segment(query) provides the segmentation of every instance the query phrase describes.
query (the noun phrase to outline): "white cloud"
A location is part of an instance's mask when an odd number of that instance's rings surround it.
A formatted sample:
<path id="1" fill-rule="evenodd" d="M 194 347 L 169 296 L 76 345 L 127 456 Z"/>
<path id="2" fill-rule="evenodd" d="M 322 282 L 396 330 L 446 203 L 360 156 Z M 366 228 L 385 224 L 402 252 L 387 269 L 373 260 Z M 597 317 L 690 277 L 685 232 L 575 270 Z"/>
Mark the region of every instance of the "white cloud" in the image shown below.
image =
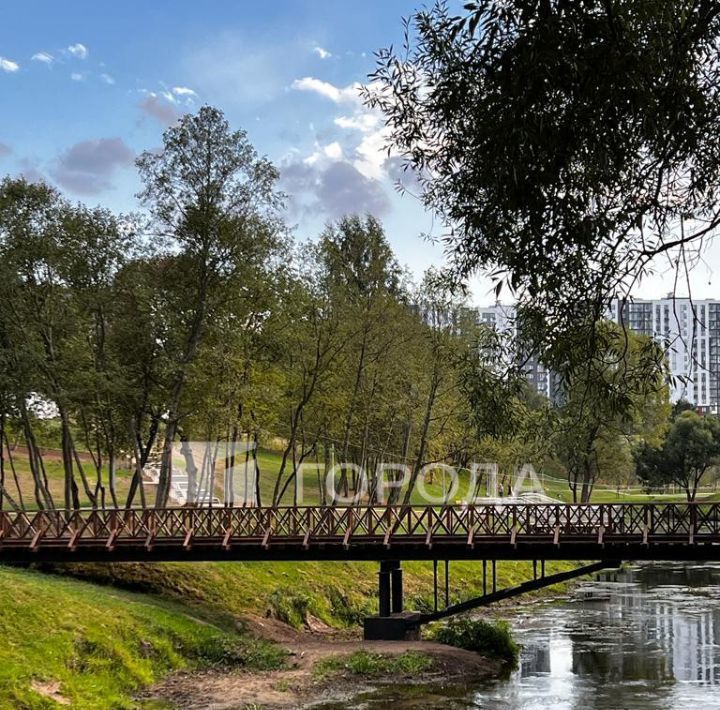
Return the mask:
<path id="1" fill-rule="evenodd" d="M 44 63 L 48 65 L 52 64 L 54 61 L 54 57 L 50 54 L 46 52 L 38 52 L 33 55 L 31 59 L 34 61 L 38 61 Z"/>
<path id="2" fill-rule="evenodd" d="M 313 77 L 304 77 L 296 80 L 291 84 L 293 89 L 315 93 L 328 99 L 337 104 L 344 103 L 361 103 L 361 98 L 359 92 L 361 85 L 358 83 L 354 83 L 346 87 L 337 87 L 332 84 Z"/>
<path id="3" fill-rule="evenodd" d="M 109 85 L 111 85 L 115 84 L 115 79 L 110 75 L 106 73 L 102 73 L 100 76 L 101 80 L 105 83 Z"/>
<path id="4" fill-rule="evenodd" d="M 366 177 L 372 179 L 381 179 L 386 176 L 385 163 L 388 157 L 387 146 L 389 135 L 389 127 L 383 126 L 377 130 L 364 135 L 362 140 L 355 150 L 358 157 L 353 163 L 355 168 Z"/>
<path id="5" fill-rule="evenodd" d="M 181 86 L 177 86 L 172 89 L 172 93 L 177 96 L 197 96 L 196 92 L 190 88 Z"/>
<path id="6" fill-rule="evenodd" d="M 76 43 L 67 47 L 67 51 L 74 56 L 81 59 L 85 59 L 87 57 L 89 52 L 86 46 L 80 43 Z"/>
<path id="7" fill-rule="evenodd" d="M 333 55 L 329 51 L 319 46 L 314 46 L 313 51 L 323 60 L 331 57 Z"/>
<path id="8" fill-rule="evenodd" d="M 19 68 L 19 64 L 9 59 L 0 56 L 0 70 L 8 73 L 12 73 L 17 72 Z"/>
<path id="9" fill-rule="evenodd" d="M 71 80 L 79 82 L 84 81 L 86 77 L 83 73 L 76 72 L 72 72 L 70 76 Z"/>
<path id="10" fill-rule="evenodd" d="M 368 112 L 366 113 L 360 113 L 354 116 L 341 116 L 334 119 L 334 124 L 340 128 L 351 130 L 357 130 L 366 133 L 374 130 L 380 121 L 380 115 Z"/>
<path id="11" fill-rule="evenodd" d="M 339 142 L 336 141 L 324 147 L 324 154 L 329 158 L 335 160 L 339 160 L 342 156 L 343 153 L 342 148 Z"/>
<path id="12" fill-rule="evenodd" d="M 302 160 L 305 165 L 310 166 L 316 165 L 320 163 L 326 164 L 328 159 L 335 161 L 341 160 L 343 156 L 343 149 L 339 142 L 336 141 L 323 146 L 316 142 L 313 152 Z"/>

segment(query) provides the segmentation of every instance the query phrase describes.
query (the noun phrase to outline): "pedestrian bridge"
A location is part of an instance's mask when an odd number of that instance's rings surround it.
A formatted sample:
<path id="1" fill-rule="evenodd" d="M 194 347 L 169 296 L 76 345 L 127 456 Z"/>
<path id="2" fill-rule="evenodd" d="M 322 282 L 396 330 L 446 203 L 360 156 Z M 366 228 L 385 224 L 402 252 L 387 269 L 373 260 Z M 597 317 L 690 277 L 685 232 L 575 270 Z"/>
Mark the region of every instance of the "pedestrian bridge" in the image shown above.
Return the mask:
<path id="1" fill-rule="evenodd" d="M 512 504 L 493 503 L 480 505 L 412 506 L 384 506 L 224 507 L 57 511 L 0 511 L 0 562 L 145 561 L 242 560 L 246 561 L 315 560 L 596 560 L 687 559 L 720 560 L 720 503 Z"/>

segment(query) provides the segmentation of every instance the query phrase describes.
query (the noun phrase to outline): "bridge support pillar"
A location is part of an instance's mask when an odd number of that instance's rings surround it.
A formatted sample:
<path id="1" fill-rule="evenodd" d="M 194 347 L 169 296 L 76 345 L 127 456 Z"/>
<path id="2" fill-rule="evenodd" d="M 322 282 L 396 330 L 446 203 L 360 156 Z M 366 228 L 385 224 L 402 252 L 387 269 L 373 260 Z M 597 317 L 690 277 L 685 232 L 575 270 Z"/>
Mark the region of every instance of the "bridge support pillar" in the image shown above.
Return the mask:
<path id="1" fill-rule="evenodd" d="M 385 617 L 390 616 L 391 612 L 391 577 L 394 561 L 380 561 L 380 570 L 378 575 L 379 581 L 379 617 Z"/>
<path id="2" fill-rule="evenodd" d="M 411 613 L 403 613 L 403 584 L 401 563 L 397 560 L 381 561 L 378 577 L 379 605 L 379 616 L 365 618 L 364 623 L 364 639 L 369 640 L 409 640 L 419 638 L 419 626 L 407 623 L 419 615 Z"/>
<path id="3" fill-rule="evenodd" d="M 403 612 L 403 574 L 400 561 L 390 563 L 394 565 L 391 570 L 391 613 L 398 614 Z"/>
<path id="4" fill-rule="evenodd" d="M 379 616 L 384 617 L 393 614 L 397 614 L 403 612 L 403 583 L 402 570 L 400 561 L 392 560 L 390 561 L 381 561 L 379 575 Z"/>

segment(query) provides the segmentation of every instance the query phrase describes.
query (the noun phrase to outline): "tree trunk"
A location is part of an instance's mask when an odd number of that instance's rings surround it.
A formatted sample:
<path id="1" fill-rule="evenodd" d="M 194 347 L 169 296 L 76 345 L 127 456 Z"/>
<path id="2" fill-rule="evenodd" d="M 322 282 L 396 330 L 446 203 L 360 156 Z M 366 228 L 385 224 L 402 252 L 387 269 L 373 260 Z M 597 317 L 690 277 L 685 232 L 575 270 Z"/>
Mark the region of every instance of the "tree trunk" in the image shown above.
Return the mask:
<path id="1" fill-rule="evenodd" d="M 177 408 L 174 407 L 167 422 L 164 436 L 160 471 L 156 495 L 155 508 L 165 508 L 168 504 L 172 473 L 172 451 L 175 438 L 177 431 Z"/>
<path id="2" fill-rule="evenodd" d="M 74 476 L 72 446 L 69 422 L 67 416 L 63 408 L 59 408 L 61 421 L 62 455 L 64 474 L 64 502 L 66 511 L 79 509 L 80 507 L 78 488 Z"/>
<path id="3" fill-rule="evenodd" d="M 159 416 L 152 415 L 150 421 L 150 426 L 147 441 L 143 444 L 140 429 L 140 417 L 136 420 L 131 421 L 130 428 L 130 433 L 133 444 L 134 455 L 140 466 L 136 465 L 130 484 L 126 500 L 125 508 L 130 509 L 139 488 L 141 495 L 142 508 L 146 507 L 144 488 L 142 478 L 142 473 L 156 440 L 159 427 Z"/>
<path id="4" fill-rule="evenodd" d="M 185 461 L 186 470 L 188 477 L 188 485 L 186 497 L 186 505 L 195 505 L 197 501 L 197 467 L 194 460 L 194 456 L 188 440 L 187 436 L 181 434 L 180 438 L 181 444 L 181 452 Z"/>
<path id="5" fill-rule="evenodd" d="M 439 386 L 439 377 L 436 367 L 432 373 L 430 388 L 428 395 L 419 444 L 418 452 L 409 484 L 403 500 L 403 505 L 409 505 L 411 498 L 417 479 L 422 468 L 433 409 Z"/>
<path id="6" fill-rule="evenodd" d="M 228 437 L 228 447 L 226 453 L 224 471 L 224 503 L 226 507 L 234 506 L 234 475 L 236 446 L 238 431 L 237 423 L 234 423 L 232 428 L 231 433 Z"/>
<path id="7" fill-rule="evenodd" d="M 245 454 L 243 470 L 244 487 L 243 492 L 243 507 L 247 507 L 248 503 L 249 471 L 250 447 L 250 434 L 248 433 L 245 440 Z"/>
<path id="8" fill-rule="evenodd" d="M 255 506 L 261 506 L 260 474 L 260 469 L 258 463 L 258 431 L 253 431 L 253 439 L 254 449 L 253 454 L 255 486 Z"/>
<path id="9" fill-rule="evenodd" d="M 12 453 L 12 448 L 7 435 L 7 431 L 3 432 L 6 451 L 7 453 L 7 461 L 13 476 L 13 480 L 16 488 L 19 507 L 25 509 L 22 490 L 19 481 Z"/>
<path id="10" fill-rule="evenodd" d="M 108 452 L 108 484 L 113 507 L 117 510 L 119 507 L 116 489 L 116 461 L 113 450 Z"/>
<path id="11" fill-rule="evenodd" d="M 20 406 L 21 419 L 25 441 L 28 453 L 29 466 L 33 477 L 35 498 L 40 510 L 47 509 L 52 510 L 55 508 L 49 488 L 47 479 L 32 428 L 30 422 L 26 406 L 24 401 Z"/>
<path id="12" fill-rule="evenodd" d="M 5 491 L 5 446 L 4 448 L 5 431 L 6 415 L 3 410 L 0 414 L 0 511 L 2 511 L 4 507 Z"/>

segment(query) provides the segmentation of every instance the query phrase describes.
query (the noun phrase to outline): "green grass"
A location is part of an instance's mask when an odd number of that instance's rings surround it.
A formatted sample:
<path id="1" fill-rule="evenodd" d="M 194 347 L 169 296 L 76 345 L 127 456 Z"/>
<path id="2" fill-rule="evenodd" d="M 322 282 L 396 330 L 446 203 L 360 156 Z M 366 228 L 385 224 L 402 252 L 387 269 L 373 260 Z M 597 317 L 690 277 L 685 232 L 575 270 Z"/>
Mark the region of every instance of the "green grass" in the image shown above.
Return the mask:
<path id="1" fill-rule="evenodd" d="M 22 709 L 59 707 L 47 694 L 54 688 L 74 708 L 138 708 L 131 695 L 173 670 L 205 667 L 219 664 L 257 669 L 279 668 L 284 662 L 284 653 L 272 644 L 252 639 L 235 630 L 233 625 L 218 626 L 181 605 L 109 588 L 100 588 L 82 581 L 45 575 L 30 571 L 0 567 L 0 707 Z"/>
<path id="2" fill-rule="evenodd" d="M 593 490 L 591 501 L 598 503 L 625 502 L 685 502 L 685 494 L 681 492 L 672 495 L 643 492 L 638 485 L 628 492 L 605 486 L 601 482 Z M 258 463 L 261 473 L 260 480 L 261 502 L 268 505 L 272 500 L 276 478 L 281 464 L 281 455 L 277 450 L 261 449 L 258 453 Z M 307 462 L 309 467 L 302 469 L 302 496 L 298 503 L 308 505 L 319 504 L 322 500 L 317 471 L 312 468 L 312 462 Z M 63 470 L 61 462 L 57 459 L 58 451 L 46 457 L 45 463 L 51 491 L 58 506 L 62 506 L 63 494 Z M 33 486 L 27 457 L 18 450 L 14 458 L 26 507 L 33 510 L 36 506 L 32 492 Z M 572 493 L 561 476 L 544 477 L 544 492 L 549 496 L 563 502 L 572 502 Z M 437 472 L 425 486 L 427 493 L 439 502 L 443 497 L 445 489 L 441 472 Z M 450 502 L 461 502 L 469 496 L 469 471 L 461 470 L 459 474 L 459 487 L 456 493 L 450 497 Z M 131 471 L 119 469 L 116 476 L 116 488 L 119 500 L 124 502 L 131 478 Z M 219 464 L 214 494 L 222 500 L 223 495 L 222 468 Z M 720 499 L 720 491 L 698 493 L 698 500 L 710 501 Z M 292 505 L 294 501 L 294 487 L 292 483 L 283 496 L 282 504 Z M 416 488 L 411 498 L 412 503 L 419 504 L 426 502 Z M 92 486 L 94 473 L 91 463 L 86 461 L 85 469 Z M 154 486 L 146 485 L 147 498 L 153 502 L 155 495 Z M 89 505 L 77 475 L 82 506 Z M 8 491 L 17 498 L 14 484 L 8 473 Z M 237 484 L 241 484 L 242 458 L 238 464 Z M 106 505 L 111 503 L 108 491 Z M 178 461 L 177 465 L 182 468 L 184 462 Z"/>
<path id="3" fill-rule="evenodd" d="M 323 679 L 336 674 L 348 674 L 370 678 L 408 676 L 416 677 L 420 674 L 431 670 L 434 664 L 433 659 L 425 653 L 410 651 L 397 655 L 392 655 L 373 653 L 362 650 L 345 656 L 336 656 L 323 659 L 317 662 L 314 667 L 313 672 L 316 677 Z"/>
<path id="4" fill-rule="evenodd" d="M 208 610 L 216 616 L 234 618 L 250 612 L 262 616 L 269 614 L 297 627 L 301 627 L 309 614 L 335 627 L 357 626 L 364 616 L 377 613 L 377 563 L 312 562 L 290 563 L 227 563 L 108 564 L 56 566 L 55 571 L 175 600 L 201 611 Z M 430 562 L 404 562 L 404 588 L 407 608 L 428 611 L 433 608 L 433 570 Z M 482 594 L 482 566 L 480 561 L 450 563 L 451 603 Z M 499 562 L 497 566 L 497 588 L 515 585 L 532 578 L 532 562 Z M 546 574 L 568 570 L 577 566 L 570 562 L 547 562 Z M 440 587 L 443 582 L 444 569 L 442 563 L 439 569 Z M 564 589 L 563 584 L 551 588 L 551 593 Z"/>
<path id="5" fill-rule="evenodd" d="M 429 637 L 437 642 L 476 652 L 488 657 L 497 659 L 514 667 L 517 665 L 520 649 L 513 638 L 508 623 L 504 621 L 490 622 L 462 617 L 454 619 L 431 630 Z"/>

